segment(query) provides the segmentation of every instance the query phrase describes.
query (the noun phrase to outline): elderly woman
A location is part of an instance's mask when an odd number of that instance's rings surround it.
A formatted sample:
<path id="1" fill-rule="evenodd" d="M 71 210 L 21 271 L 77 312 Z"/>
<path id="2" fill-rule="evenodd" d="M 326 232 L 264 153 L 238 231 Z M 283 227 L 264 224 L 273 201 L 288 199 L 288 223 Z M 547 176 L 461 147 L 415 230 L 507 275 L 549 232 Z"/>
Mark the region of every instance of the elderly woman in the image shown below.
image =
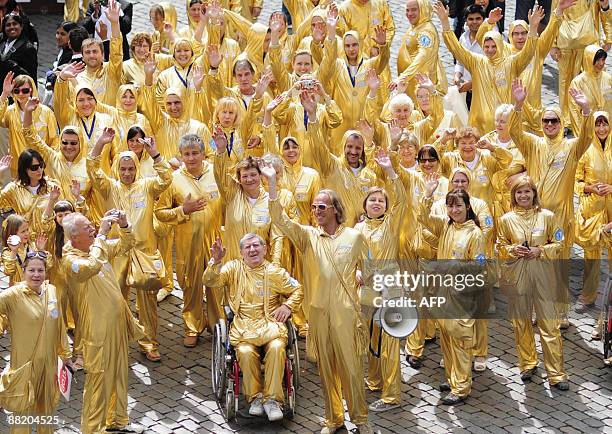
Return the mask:
<path id="1" fill-rule="evenodd" d="M 10 366 L 1 374 L 0 405 L 13 413 L 14 421 L 11 425 L 11 433 L 31 432 L 33 426 L 18 424 L 18 417 L 29 415 L 52 416 L 59 401 L 60 392 L 57 379 L 58 357 L 65 361 L 70 360 L 70 350 L 55 287 L 46 282 L 46 252 L 31 251 L 26 256 L 23 263 L 24 281 L 16 284 L 0 294 L 0 315 L 7 318 L 11 328 L 11 347 Z M 38 424 L 37 433 L 54 433 L 53 425 Z"/>

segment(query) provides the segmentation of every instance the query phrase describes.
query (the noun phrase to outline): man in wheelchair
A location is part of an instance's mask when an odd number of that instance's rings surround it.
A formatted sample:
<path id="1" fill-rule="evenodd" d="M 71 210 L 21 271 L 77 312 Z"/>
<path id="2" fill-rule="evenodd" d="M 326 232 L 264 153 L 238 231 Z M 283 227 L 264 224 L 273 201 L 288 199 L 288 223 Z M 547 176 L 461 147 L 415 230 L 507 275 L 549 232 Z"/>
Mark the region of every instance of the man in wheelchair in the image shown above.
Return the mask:
<path id="1" fill-rule="evenodd" d="M 284 323 L 301 304 L 303 297 L 302 287 L 286 270 L 265 260 L 267 247 L 263 239 L 258 234 L 248 233 L 239 241 L 242 258 L 230 261 L 221 267 L 221 262 L 226 252 L 219 238 L 214 242 L 211 248 L 212 257 L 204 274 L 204 285 L 213 288 L 229 288 L 229 306 L 235 315 L 229 333 L 230 343 L 234 348 L 243 375 L 244 393 L 246 399 L 250 404 L 249 414 L 255 416 L 264 416 L 264 411 L 270 421 L 275 421 L 284 418 L 281 406 L 284 402 L 283 379 L 288 332 Z M 260 352 L 263 353 L 264 379 L 262 384 Z M 286 301 L 281 304 L 281 297 L 287 297 Z"/>

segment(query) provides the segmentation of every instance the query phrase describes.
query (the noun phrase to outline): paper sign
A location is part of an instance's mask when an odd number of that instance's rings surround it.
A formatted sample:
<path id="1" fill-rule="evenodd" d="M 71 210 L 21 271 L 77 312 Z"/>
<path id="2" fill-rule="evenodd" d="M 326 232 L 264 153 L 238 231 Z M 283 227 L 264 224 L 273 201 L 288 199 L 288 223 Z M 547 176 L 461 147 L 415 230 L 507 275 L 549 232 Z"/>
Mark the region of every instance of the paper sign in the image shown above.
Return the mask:
<path id="1" fill-rule="evenodd" d="M 62 395 L 66 401 L 69 401 L 71 388 L 72 378 L 72 373 L 65 365 L 62 360 L 58 356 L 58 372 L 57 374 L 59 389 Z"/>

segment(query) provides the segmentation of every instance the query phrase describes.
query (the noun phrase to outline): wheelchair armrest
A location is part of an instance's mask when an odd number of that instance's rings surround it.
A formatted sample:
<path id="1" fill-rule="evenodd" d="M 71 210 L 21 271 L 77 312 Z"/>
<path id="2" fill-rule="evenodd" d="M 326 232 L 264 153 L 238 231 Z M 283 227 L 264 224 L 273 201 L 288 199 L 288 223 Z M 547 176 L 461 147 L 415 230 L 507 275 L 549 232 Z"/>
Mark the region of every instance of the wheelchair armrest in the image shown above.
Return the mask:
<path id="1" fill-rule="evenodd" d="M 227 321 L 230 323 L 233 321 L 234 317 L 234 313 L 228 305 L 224 306 L 224 310 Z"/>

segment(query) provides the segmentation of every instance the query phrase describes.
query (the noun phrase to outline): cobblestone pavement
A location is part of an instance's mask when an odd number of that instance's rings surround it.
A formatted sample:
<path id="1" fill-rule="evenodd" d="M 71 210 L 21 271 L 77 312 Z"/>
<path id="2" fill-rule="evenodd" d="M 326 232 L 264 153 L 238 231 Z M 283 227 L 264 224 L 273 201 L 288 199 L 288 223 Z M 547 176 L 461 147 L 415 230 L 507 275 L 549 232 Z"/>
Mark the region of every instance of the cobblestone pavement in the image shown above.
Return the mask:
<path id="1" fill-rule="evenodd" d="M 417 372 L 402 361 L 402 407 L 395 410 L 370 416 L 371 423 L 382 433 L 504 433 L 577 433 L 612 432 L 612 372 L 602 367 L 601 345 L 588 339 L 597 314 L 596 309 L 581 315 L 571 312 L 572 327 L 565 333 L 565 365 L 570 378 L 571 390 L 563 393 L 551 390 L 545 380 L 538 376 L 532 384 L 523 385 L 519 379 L 512 329 L 507 320 L 491 320 L 489 327 L 489 369 L 482 374 L 474 373 L 473 391 L 467 403 L 453 408 L 437 406 L 440 396 L 437 387 L 443 377 L 443 370 L 438 367 L 440 349 L 437 343 L 428 346 L 423 367 Z M 211 336 L 205 333 L 194 350 L 182 347 L 182 329 L 180 313 L 182 294 L 178 288 L 170 298 L 159 305 L 159 334 L 163 359 L 160 364 L 151 363 L 139 354 L 135 343 L 130 346 L 130 371 L 129 407 L 131 419 L 146 426 L 148 433 L 310 433 L 319 431 L 323 413 L 323 404 L 316 367 L 302 358 L 302 386 L 300 390 L 296 416 L 292 419 L 270 425 L 267 421 L 240 416 L 237 423 L 225 423 L 212 394 L 210 365 Z M 63 433 L 78 432 L 84 377 L 82 372 L 77 374 L 71 402 L 60 402 L 58 413 L 61 422 L 57 432 Z M 42 43 L 39 59 L 41 77 L 55 55 L 52 36 L 60 16 L 33 16 L 32 20 L 38 28 Z M 555 100 L 557 71 L 555 63 L 548 59 L 545 68 L 543 99 L 546 104 Z M 400 37 L 406 29 L 402 0 L 390 0 L 397 28 L 396 41 L 393 47 L 393 71 Z M 148 8 L 153 0 L 135 2 L 133 32 L 148 29 Z M 572 276 L 572 290 L 579 291 L 581 269 L 577 263 Z M 262 16 L 266 19 L 271 10 L 280 8 L 279 0 L 268 1 Z M 8 356 L 9 338 L 0 339 L 1 356 L 6 360 Z M 173 0 L 179 10 L 179 19 L 184 25 L 183 1 Z M 443 61 L 450 71 L 452 59 L 442 46 Z M 368 403 L 378 399 L 378 394 L 367 392 Z M 2 416 L 0 432 L 8 432 L 6 421 Z M 508 3 L 508 16 L 513 17 L 514 1 Z M 504 309 L 503 297 L 496 295 L 498 308 Z M 581 257 L 581 252 L 577 248 L 574 257 Z M 246 407 L 241 399 L 242 411 Z"/>

